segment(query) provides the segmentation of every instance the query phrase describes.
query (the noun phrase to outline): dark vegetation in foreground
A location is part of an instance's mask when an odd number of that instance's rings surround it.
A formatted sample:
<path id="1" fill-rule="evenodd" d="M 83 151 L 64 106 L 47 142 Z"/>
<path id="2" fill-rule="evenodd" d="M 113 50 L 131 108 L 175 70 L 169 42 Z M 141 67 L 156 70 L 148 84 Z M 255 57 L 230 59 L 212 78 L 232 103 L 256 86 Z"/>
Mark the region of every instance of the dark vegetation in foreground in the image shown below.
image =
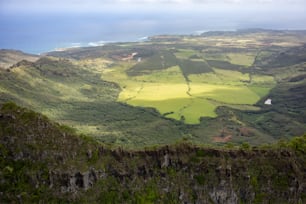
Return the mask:
<path id="1" fill-rule="evenodd" d="M 229 144 L 225 147 L 221 148 L 205 146 L 200 147 L 184 142 L 180 142 L 173 145 L 147 148 L 143 150 L 125 150 L 117 147 L 113 148 L 100 144 L 91 138 L 81 135 L 76 135 L 73 129 L 51 121 L 46 117 L 28 109 L 19 107 L 13 103 L 6 103 L 1 106 L 0 115 L 0 203 L 57 203 L 61 202 L 69 203 L 194 203 L 306 203 L 306 135 L 293 138 L 289 141 L 281 141 L 274 145 L 251 147 L 246 142 L 239 146 Z"/>

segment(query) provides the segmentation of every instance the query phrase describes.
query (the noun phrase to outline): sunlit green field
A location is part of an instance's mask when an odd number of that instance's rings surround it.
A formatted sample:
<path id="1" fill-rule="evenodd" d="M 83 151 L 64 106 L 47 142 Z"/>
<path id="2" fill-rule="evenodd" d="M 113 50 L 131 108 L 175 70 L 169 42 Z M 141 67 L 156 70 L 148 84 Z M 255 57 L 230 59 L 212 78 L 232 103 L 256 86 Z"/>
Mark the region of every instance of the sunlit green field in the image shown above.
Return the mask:
<path id="1" fill-rule="evenodd" d="M 214 72 L 199 74 L 193 74 L 188 76 L 191 82 L 198 83 L 218 84 L 227 85 L 244 85 L 245 81 L 249 81 L 250 79 L 249 74 L 245 74 L 238 71 L 231 70 L 227 70 L 214 68 Z"/>
<path id="2" fill-rule="evenodd" d="M 245 86 L 236 86 L 222 85 L 200 84 L 191 84 L 191 95 L 196 96 L 194 97 L 199 97 L 211 99 L 221 102 L 231 104 L 253 104 L 257 102 L 260 98 L 257 94 L 252 91 Z"/>
<path id="3" fill-rule="evenodd" d="M 274 80 L 270 77 L 258 75 L 252 77 L 248 74 L 233 70 L 227 70 L 214 68 L 213 72 L 198 74 L 190 74 L 187 79 L 183 75 L 179 66 L 170 67 L 166 69 L 150 71 L 146 74 L 138 76 L 128 76 L 126 72 L 134 63 L 123 63 L 106 71 L 102 74 L 102 78 L 119 84 L 122 90 L 118 96 L 118 100 L 134 106 L 138 106 L 155 108 L 166 117 L 181 120 L 188 124 L 198 124 L 201 117 L 216 117 L 217 115 L 215 111 L 218 106 L 228 106 L 233 108 L 253 110 L 257 108 L 253 105 L 269 92 L 272 87 Z M 182 50 L 179 57 L 187 57 L 193 54 L 192 50 Z"/>

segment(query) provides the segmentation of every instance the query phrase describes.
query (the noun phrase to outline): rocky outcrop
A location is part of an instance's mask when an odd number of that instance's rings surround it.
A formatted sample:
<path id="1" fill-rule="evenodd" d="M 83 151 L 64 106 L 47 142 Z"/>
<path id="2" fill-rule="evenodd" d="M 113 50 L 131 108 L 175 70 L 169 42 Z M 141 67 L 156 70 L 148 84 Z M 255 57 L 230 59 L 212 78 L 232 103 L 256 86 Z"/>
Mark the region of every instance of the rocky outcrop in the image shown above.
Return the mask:
<path id="1" fill-rule="evenodd" d="M 92 168 L 92 169 L 89 170 L 84 172 L 74 172 L 64 173 L 60 171 L 50 171 L 49 174 L 49 187 L 52 188 L 59 188 L 61 193 L 77 193 L 78 191 L 85 190 L 85 191 L 92 187 L 97 181 L 98 180 L 106 177 L 106 173 L 100 170 L 100 171 L 96 170 Z"/>
<path id="2" fill-rule="evenodd" d="M 131 203 L 144 203 L 148 202 L 163 203 L 257 203 L 304 203 L 306 195 L 306 170 L 305 166 L 306 158 L 305 153 L 306 136 L 297 138 L 289 143 L 283 143 L 279 146 L 264 148 L 241 149 L 243 148 L 229 149 L 205 148 L 183 143 L 175 145 L 135 151 L 118 148 L 114 149 L 107 148 L 97 143 L 89 138 L 76 136 L 71 129 L 51 122 L 43 116 L 29 110 L 20 108 L 13 104 L 5 104 L 0 111 L 0 203 L 21 202 L 29 203 L 48 202 L 118 203 L 124 202 Z"/>

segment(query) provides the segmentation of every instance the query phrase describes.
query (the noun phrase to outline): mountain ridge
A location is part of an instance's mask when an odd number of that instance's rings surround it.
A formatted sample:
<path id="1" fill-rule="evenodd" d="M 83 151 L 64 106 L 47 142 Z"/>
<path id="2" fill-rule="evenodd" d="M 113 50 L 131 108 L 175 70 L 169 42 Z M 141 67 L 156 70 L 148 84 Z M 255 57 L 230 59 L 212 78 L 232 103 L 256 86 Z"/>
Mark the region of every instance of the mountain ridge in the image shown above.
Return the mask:
<path id="1" fill-rule="evenodd" d="M 7 103 L 1 105 L 0 114 L 0 168 L 0 186 L 1 202 L 70 202 L 74 203 L 85 202 L 97 203 L 122 202 L 128 203 L 167 202 L 232 203 L 251 202 L 272 202 L 301 203 L 305 202 L 306 188 L 305 165 L 306 136 L 298 137 L 288 141 L 283 141 L 273 146 L 251 147 L 247 145 L 232 147 L 228 149 L 212 147 L 199 147 L 186 143 L 149 148 L 135 151 L 118 148 L 111 148 L 100 144 L 88 137 L 81 135 L 77 136 L 71 128 L 54 123 L 44 116 L 27 109 L 19 107 L 13 103 Z"/>
<path id="2" fill-rule="evenodd" d="M 0 69 L 10 69 L 10 67 L 23 60 L 24 60 L 32 62 L 36 61 L 39 57 L 38 55 L 31 54 L 25 53 L 21 51 L 17 50 L 5 49 L 0 49 Z"/>

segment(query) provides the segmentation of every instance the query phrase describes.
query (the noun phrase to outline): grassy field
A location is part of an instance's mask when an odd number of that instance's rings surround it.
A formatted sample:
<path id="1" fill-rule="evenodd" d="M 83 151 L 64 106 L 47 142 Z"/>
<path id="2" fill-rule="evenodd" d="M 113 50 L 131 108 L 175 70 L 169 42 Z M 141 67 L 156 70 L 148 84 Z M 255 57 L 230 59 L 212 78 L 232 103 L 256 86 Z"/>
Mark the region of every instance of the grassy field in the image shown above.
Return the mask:
<path id="1" fill-rule="evenodd" d="M 250 80 L 249 75 L 248 73 L 242 73 L 238 71 L 230 70 L 219 69 L 215 68 L 214 71 L 218 77 L 222 82 L 222 84 L 236 85 L 240 85 L 244 84 Z"/>
<path id="2" fill-rule="evenodd" d="M 208 73 L 196 74 L 192 74 L 188 76 L 188 78 L 191 82 L 196 83 L 200 83 L 217 84 L 222 84 L 223 82 L 219 76 L 215 73 L 214 72 L 210 72 Z"/>
<path id="3" fill-rule="evenodd" d="M 201 65 L 203 64 L 205 72 L 197 74 L 190 74 L 195 71 L 189 70 L 190 65 L 193 69 L 194 62 L 185 59 L 183 64 L 172 66 L 159 70 L 138 70 L 143 74 L 130 76 L 126 73 L 135 67 L 135 62 L 120 62 L 112 63 L 111 60 L 100 58 L 92 60 L 88 59 L 73 62 L 78 66 L 84 66 L 92 76 L 101 74 L 101 79 L 111 82 L 115 82 L 120 86 L 121 90 L 117 98 L 117 102 L 123 102 L 136 107 L 148 107 L 155 108 L 158 112 L 166 117 L 181 120 L 187 124 L 199 124 L 201 117 L 217 117 L 216 110 L 217 106 L 226 106 L 243 110 L 247 105 L 249 110 L 253 109 L 250 106 L 256 103 L 262 97 L 266 95 L 273 86 L 274 82 L 274 78 L 270 76 L 252 75 L 234 70 L 228 70 L 215 68 L 210 71 L 207 68 L 205 62 L 196 62 L 198 67 L 197 70 L 202 71 Z M 41 98 L 47 102 L 37 102 L 31 91 L 24 92 L 21 99 L 23 104 L 27 104 L 33 107 L 42 107 L 40 111 L 52 118 L 61 121 L 67 122 L 63 113 L 74 108 L 73 102 L 85 104 L 94 103 L 102 96 L 101 89 L 91 80 L 87 81 L 82 79 L 82 81 L 73 79 L 74 75 L 84 71 L 80 69 L 70 68 L 65 70 L 67 76 L 71 74 L 70 78 L 64 78 L 61 82 L 57 77 L 53 78 L 52 67 L 47 68 L 43 74 L 34 69 L 30 71 L 20 67 L 13 70 L 19 81 L 27 81 L 28 91 L 33 87 L 37 87 L 48 95 Z M 101 126 L 98 130 L 96 124 L 79 124 L 68 120 L 68 122 L 84 132 L 89 131 L 95 134 L 110 131 Z M 1 87 L 2 92 L 18 98 L 18 94 L 6 87 Z M 63 101 L 60 106 L 53 106 L 59 101 Z M 182 50 L 186 53 L 193 54 L 190 50 Z M 189 75 L 187 79 L 184 73 Z M 41 77 L 42 74 L 48 77 Z M 48 106 L 40 105 L 44 103 Z"/>
<path id="4" fill-rule="evenodd" d="M 261 98 L 264 97 L 269 94 L 270 91 L 272 87 L 256 86 L 251 85 L 247 87 L 249 88 L 249 89 L 255 93 Z"/>
<path id="5" fill-rule="evenodd" d="M 190 92 L 192 96 L 210 99 L 225 103 L 232 104 L 249 104 L 247 105 L 255 104 L 260 98 L 257 94 L 252 91 L 245 86 L 236 86 L 222 85 L 204 84 L 200 84 L 192 83 L 190 84 L 191 90 Z"/>
<path id="6" fill-rule="evenodd" d="M 252 65 L 253 64 L 255 59 L 255 55 L 252 53 L 228 53 L 227 56 L 229 57 L 230 63 L 234 64 L 241 65 L 248 67 Z"/>
<path id="7" fill-rule="evenodd" d="M 130 96 L 131 94 L 136 99 L 140 100 L 157 101 L 165 100 L 169 99 L 184 98 L 189 96 L 186 93 L 188 89 L 188 88 L 187 84 L 179 83 L 181 84 L 173 84 L 153 83 L 144 83 L 143 85 L 131 90 L 127 89 L 125 89 L 121 92 L 119 96 L 119 100 L 124 100 L 126 95 Z"/>
<path id="8" fill-rule="evenodd" d="M 256 75 L 253 74 L 251 78 L 251 83 L 254 84 L 269 85 L 267 86 L 271 85 L 275 85 L 276 83 L 276 82 L 273 76 Z"/>
<path id="9" fill-rule="evenodd" d="M 185 82 L 185 79 L 183 75 L 179 66 L 175 66 L 164 69 L 160 71 L 154 71 L 150 73 L 145 75 L 137 76 L 133 77 L 132 79 L 141 83 L 142 82 L 146 82 L 150 83 L 153 82 L 158 83 L 162 82 L 167 83 L 180 83 Z"/>
<path id="10" fill-rule="evenodd" d="M 187 82 L 182 72 L 180 66 L 174 66 L 159 70 L 150 71 L 149 73 L 135 76 L 130 76 L 125 73 L 134 65 L 131 63 L 122 63 L 103 71 L 102 78 L 119 84 L 122 89 L 117 100 L 133 106 L 149 107 L 157 109 L 159 113 L 168 118 L 172 118 L 178 120 L 182 120 L 188 124 L 198 124 L 201 117 L 216 117 L 217 115 L 215 111 L 218 106 L 227 106 L 238 109 L 245 110 L 254 110 L 258 108 L 251 106 L 261 99 L 261 97 L 266 95 L 271 88 L 270 84 L 274 82 L 272 77 L 257 75 L 252 76 L 252 85 L 250 85 L 250 75 L 247 73 L 242 73 L 238 71 L 213 68 L 213 72 L 209 72 L 197 74 L 189 74 Z"/>
<path id="11" fill-rule="evenodd" d="M 183 110 L 181 114 L 185 117 L 185 121 L 184 122 L 188 124 L 196 124 L 200 122 L 199 119 L 202 117 L 216 117 L 217 115 L 215 111 L 216 107 L 215 105 L 210 102 L 206 99 L 198 98 L 193 98 L 191 103 L 184 109 Z"/>
<path id="12" fill-rule="evenodd" d="M 135 99 L 128 101 L 129 105 L 148 107 L 153 107 L 157 109 L 163 115 L 168 118 L 172 118 L 177 120 L 181 120 L 187 124 L 198 124 L 200 117 L 216 117 L 215 108 L 217 107 L 211 103 L 207 100 L 198 98 L 187 97 L 185 98 L 176 98 L 164 100 L 141 100 Z"/>
<path id="13" fill-rule="evenodd" d="M 176 52 L 174 53 L 177 58 L 187 59 L 194 55 L 195 55 L 199 54 L 194 50 L 188 49 L 179 49 L 178 52 Z"/>
<path id="14" fill-rule="evenodd" d="M 169 118 L 180 120 L 184 117 L 184 123 L 193 124 L 199 123 L 199 118 L 203 116 L 210 117 L 215 117 L 216 115 L 214 111 L 216 107 L 204 99 L 198 99 L 187 94 L 188 89 L 188 85 L 178 66 L 175 66 L 161 71 L 155 71 L 149 74 L 140 76 L 130 77 L 122 72 L 127 69 L 115 67 L 113 71 L 106 72 L 104 78 L 107 79 L 112 80 L 120 84 L 122 88 L 122 92 L 119 94 L 118 101 L 126 102 L 131 105 L 135 106 L 150 107 L 156 108 L 159 112 Z"/>
<path id="15" fill-rule="evenodd" d="M 248 67 L 252 65 L 254 63 L 256 55 L 255 53 L 241 53 L 237 52 L 227 53 L 223 52 L 219 53 L 212 53 L 208 52 L 204 54 L 204 58 L 207 60 L 220 61 L 228 62 L 228 63 L 236 65 L 240 65 L 244 67 Z"/>

